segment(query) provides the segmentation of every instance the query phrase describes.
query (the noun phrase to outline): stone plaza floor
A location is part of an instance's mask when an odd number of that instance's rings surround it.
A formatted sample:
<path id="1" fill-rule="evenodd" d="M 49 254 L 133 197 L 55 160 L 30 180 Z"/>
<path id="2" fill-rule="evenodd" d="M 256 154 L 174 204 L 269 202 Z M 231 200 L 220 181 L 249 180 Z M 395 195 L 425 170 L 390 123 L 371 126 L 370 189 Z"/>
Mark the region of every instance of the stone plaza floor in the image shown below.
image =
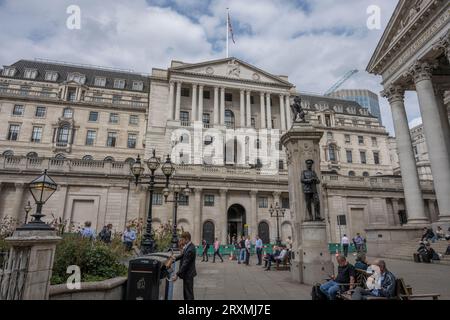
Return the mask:
<path id="1" fill-rule="evenodd" d="M 198 275 L 195 279 L 194 290 L 196 300 L 310 300 L 311 287 L 297 283 L 291 280 L 291 275 L 289 271 L 276 271 L 273 266 L 271 271 L 266 271 L 260 266 L 256 266 L 256 257 L 253 256 L 249 267 L 224 258 L 224 263 L 219 262 L 213 263 L 211 258 L 208 262 L 201 262 L 201 258 L 197 258 L 196 265 Z M 450 266 L 435 264 L 423 264 L 400 260 L 385 259 L 388 267 L 396 276 L 404 278 L 406 283 L 412 286 L 415 293 L 441 293 L 440 299 L 450 300 Z M 176 282 L 174 294 L 174 299 L 182 300 L 182 280 Z M 350 263 L 354 258 L 350 257 Z"/>

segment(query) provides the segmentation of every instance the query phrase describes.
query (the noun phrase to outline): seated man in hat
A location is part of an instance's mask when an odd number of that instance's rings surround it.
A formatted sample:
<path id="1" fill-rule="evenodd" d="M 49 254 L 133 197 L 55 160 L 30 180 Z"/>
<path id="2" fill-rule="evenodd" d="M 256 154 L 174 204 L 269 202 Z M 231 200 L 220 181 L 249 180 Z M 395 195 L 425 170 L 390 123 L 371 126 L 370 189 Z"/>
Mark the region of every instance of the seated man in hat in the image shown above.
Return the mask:
<path id="1" fill-rule="evenodd" d="M 379 267 L 379 273 L 377 269 L 372 276 L 368 278 L 367 285 L 367 289 L 360 287 L 356 288 L 352 295 L 352 300 L 365 300 L 369 296 L 376 297 L 380 297 L 391 298 L 395 296 L 396 282 L 395 276 L 391 272 L 387 270 L 385 262 L 382 260 L 377 260 L 374 264 Z"/>

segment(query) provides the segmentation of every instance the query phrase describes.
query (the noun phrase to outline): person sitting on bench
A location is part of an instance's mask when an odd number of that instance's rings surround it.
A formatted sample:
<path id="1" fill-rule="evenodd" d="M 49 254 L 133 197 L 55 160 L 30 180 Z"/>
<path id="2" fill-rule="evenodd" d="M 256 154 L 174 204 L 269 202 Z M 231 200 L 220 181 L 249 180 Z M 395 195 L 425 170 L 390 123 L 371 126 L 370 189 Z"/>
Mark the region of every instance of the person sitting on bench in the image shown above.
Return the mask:
<path id="1" fill-rule="evenodd" d="M 282 247 L 282 248 L 281 252 L 277 255 L 273 254 L 269 256 L 267 263 L 267 268 L 264 270 L 269 271 L 270 271 L 271 266 L 272 262 L 279 263 L 283 262 L 287 254 L 287 250 L 286 247 Z"/>
<path id="2" fill-rule="evenodd" d="M 342 291 L 346 291 L 353 288 L 355 281 L 355 269 L 347 260 L 344 255 L 340 255 L 336 257 L 338 265 L 338 276 L 330 276 L 332 279 L 325 283 L 320 286 L 320 290 L 326 295 L 329 300 L 336 300 L 337 294 Z"/>
<path id="3" fill-rule="evenodd" d="M 356 288 L 352 295 L 352 300 L 364 300 L 370 296 L 375 297 L 379 297 L 392 298 L 396 293 L 396 281 L 395 277 L 391 272 L 387 270 L 385 261 L 381 260 L 377 260 L 374 264 L 379 267 L 379 275 L 374 275 L 375 282 L 371 285 L 368 285 L 368 290 L 361 287 Z M 372 282 L 369 281 L 372 277 L 369 277 L 368 284 Z"/>
<path id="4" fill-rule="evenodd" d="M 272 254 L 267 253 L 264 257 L 263 260 L 265 261 L 264 268 L 265 269 L 267 269 L 269 261 L 271 260 L 273 256 L 277 256 L 280 255 L 281 251 L 279 247 L 277 246 L 273 246 L 272 250 Z"/>

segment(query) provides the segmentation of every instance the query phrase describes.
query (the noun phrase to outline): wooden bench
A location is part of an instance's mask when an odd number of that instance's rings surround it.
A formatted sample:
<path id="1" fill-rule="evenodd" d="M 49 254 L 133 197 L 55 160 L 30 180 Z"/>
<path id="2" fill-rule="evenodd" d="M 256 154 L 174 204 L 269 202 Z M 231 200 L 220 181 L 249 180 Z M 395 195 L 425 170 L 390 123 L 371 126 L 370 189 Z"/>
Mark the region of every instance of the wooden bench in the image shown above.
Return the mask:
<path id="1" fill-rule="evenodd" d="M 291 263 L 290 258 L 290 253 L 288 252 L 285 256 L 282 262 L 278 261 L 276 263 L 276 270 L 290 270 Z"/>
<path id="2" fill-rule="evenodd" d="M 433 293 L 431 294 L 414 294 L 411 286 L 407 285 L 401 277 L 396 280 L 396 294 L 393 298 L 365 296 L 366 300 L 409 300 L 431 298 L 434 300 L 439 300 L 440 294 Z M 355 284 L 357 287 L 361 287 L 366 288 L 365 284 L 370 274 L 363 270 L 356 269 L 356 279 Z M 343 292 L 338 294 L 338 299 L 345 300 L 351 300 L 351 297 L 354 290 Z"/>

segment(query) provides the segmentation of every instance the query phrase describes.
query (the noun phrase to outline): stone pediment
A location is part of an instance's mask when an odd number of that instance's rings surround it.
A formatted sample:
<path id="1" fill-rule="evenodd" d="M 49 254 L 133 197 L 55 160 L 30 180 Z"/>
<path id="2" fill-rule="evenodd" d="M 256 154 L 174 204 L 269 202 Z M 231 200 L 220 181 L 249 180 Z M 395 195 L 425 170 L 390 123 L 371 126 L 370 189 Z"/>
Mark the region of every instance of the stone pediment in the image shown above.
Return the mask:
<path id="1" fill-rule="evenodd" d="M 227 58 L 229 59 L 224 59 L 194 64 L 180 64 L 169 69 L 172 72 L 178 72 L 209 77 L 227 78 L 232 79 L 246 81 L 259 82 L 292 87 L 292 84 L 278 76 L 273 75 L 260 69 L 235 58 Z"/>
<path id="2" fill-rule="evenodd" d="M 434 6 L 434 0 L 400 0 L 395 9 L 393 14 L 375 51 L 367 68 L 367 71 L 374 73 L 378 72 L 380 67 L 380 62 L 386 60 L 395 55 L 396 50 L 406 47 L 409 38 L 412 32 L 420 28 L 422 24 L 425 24 L 424 17 L 429 15 L 430 7 Z"/>

